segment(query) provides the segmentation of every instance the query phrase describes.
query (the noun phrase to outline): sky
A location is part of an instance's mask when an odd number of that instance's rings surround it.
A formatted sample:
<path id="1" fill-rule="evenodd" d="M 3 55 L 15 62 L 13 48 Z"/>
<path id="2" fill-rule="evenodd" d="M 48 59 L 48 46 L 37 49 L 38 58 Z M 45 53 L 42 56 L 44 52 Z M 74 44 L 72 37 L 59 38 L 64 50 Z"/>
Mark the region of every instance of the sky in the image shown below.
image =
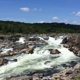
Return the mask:
<path id="1" fill-rule="evenodd" d="M 5 20 L 12 21 L 16 21 L 28 23 L 38 23 L 49 22 L 47 23 L 56 22 L 61 23 L 61 22 L 73 24 L 80 24 L 80 0 L 0 0 L 0 20 L 2 20 L 7 21 Z"/>

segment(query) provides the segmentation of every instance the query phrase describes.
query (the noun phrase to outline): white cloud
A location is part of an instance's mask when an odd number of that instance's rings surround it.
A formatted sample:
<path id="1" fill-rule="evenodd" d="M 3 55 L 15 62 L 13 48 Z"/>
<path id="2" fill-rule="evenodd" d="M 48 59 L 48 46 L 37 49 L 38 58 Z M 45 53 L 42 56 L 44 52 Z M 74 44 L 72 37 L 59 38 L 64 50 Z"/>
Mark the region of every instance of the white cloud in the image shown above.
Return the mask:
<path id="1" fill-rule="evenodd" d="M 73 24 L 77 24 L 77 21 L 73 21 Z"/>
<path id="2" fill-rule="evenodd" d="M 41 7 L 39 10 L 40 11 L 42 11 Z"/>
<path id="3" fill-rule="evenodd" d="M 58 20 L 58 17 L 54 16 L 56 17 L 51 18 L 54 20 Z"/>
<path id="4" fill-rule="evenodd" d="M 41 11 L 43 9 L 39 8 L 41 9 L 33 8 L 33 11 Z"/>
<path id="5" fill-rule="evenodd" d="M 75 14 L 77 12 L 72 12 L 69 14 Z"/>
<path id="6" fill-rule="evenodd" d="M 80 23 L 76 22 L 78 21 L 74 21 L 71 23 L 78 25 L 80 25 Z"/>
<path id="7" fill-rule="evenodd" d="M 80 16 L 80 11 L 78 12 L 77 12 L 76 16 Z"/>
<path id="8" fill-rule="evenodd" d="M 46 21 L 40 21 L 37 23 L 44 23 Z"/>
<path id="9" fill-rule="evenodd" d="M 33 8 L 34 11 L 37 11 L 37 8 Z"/>
<path id="10" fill-rule="evenodd" d="M 68 20 L 64 20 L 65 23 L 69 21 Z"/>
<path id="11" fill-rule="evenodd" d="M 80 25 L 80 23 L 77 23 L 77 25 Z"/>
<path id="12" fill-rule="evenodd" d="M 68 23 L 68 20 L 64 19 L 66 20 L 61 21 L 61 23 Z"/>
<path id="13" fill-rule="evenodd" d="M 27 7 L 22 7 L 24 8 L 20 8 L 20 10 L 27 12 L 29 12 L 30 9 Z"/>

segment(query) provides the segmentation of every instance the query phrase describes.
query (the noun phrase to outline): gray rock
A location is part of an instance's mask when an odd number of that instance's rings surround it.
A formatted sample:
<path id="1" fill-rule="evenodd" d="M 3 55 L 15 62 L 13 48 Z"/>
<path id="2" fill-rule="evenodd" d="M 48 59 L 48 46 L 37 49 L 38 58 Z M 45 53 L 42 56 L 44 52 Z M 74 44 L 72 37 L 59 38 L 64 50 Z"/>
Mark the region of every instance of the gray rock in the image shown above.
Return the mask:
<path id="1" fill-rule="evenodd" d="M 8 60 L 6 59 L 0 59 L 0 66 L 1 66 L 8 63 Z"/>
<path id="2" fill-rule="evenodd" d="M 56 49 L 49 49 L 51 55 L 52 54 L 59 54 L 61 52 Z"/>

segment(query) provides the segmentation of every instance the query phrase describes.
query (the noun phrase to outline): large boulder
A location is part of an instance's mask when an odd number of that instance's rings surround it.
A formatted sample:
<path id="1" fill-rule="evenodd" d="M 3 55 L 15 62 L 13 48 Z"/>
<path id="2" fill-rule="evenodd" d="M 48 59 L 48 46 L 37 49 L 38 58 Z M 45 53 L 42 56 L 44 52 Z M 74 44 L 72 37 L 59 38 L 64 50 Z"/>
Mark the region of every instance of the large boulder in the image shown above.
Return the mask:
<path id="1" fill-rule="evenodd" d="M 22 53 L 27 53 L 25 54 L 32 53 L 33 53 L 34 49 L 34 45 L 28 45 L 28 48 L 25 48 L 20 51 Z"/>
<path id="2" fill-rule="evenodd" d="M 20 51 L 21 50 L 28 47 L 27 44 L 14 44 L 13 47 L 15 51 L 16 49 Z"/>

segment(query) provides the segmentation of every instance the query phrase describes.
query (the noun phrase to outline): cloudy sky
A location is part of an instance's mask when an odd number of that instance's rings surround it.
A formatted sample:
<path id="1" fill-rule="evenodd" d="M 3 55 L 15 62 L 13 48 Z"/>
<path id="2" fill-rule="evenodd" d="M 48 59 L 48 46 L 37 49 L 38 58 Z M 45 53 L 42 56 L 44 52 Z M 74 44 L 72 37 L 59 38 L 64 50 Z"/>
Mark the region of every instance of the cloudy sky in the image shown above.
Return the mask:
<path id="1" fill-rule="evenodd" d="M 80 0 L 0 0 L 0 20 L 7 20 L 26 22 L 30 23 L 41 22 L 39 23 L 48 22 L 62 22 L 74 24 L 80 24 Z"/>

